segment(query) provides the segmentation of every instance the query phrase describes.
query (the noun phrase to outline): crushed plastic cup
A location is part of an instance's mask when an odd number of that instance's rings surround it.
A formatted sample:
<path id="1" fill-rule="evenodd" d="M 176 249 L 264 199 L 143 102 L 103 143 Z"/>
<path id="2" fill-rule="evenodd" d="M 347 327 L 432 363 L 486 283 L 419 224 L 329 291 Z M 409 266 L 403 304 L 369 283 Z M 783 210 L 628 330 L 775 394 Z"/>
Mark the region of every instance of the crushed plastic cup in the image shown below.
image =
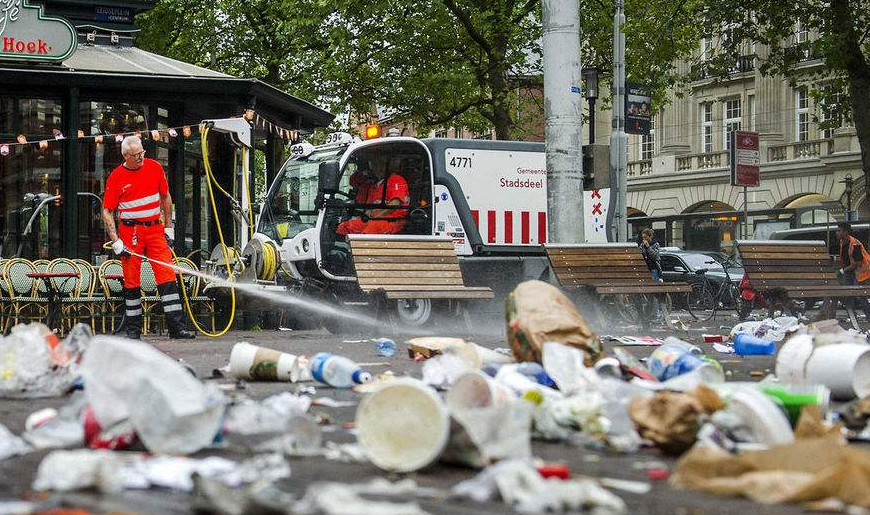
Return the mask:
<path id="1" fill-rule="evenodd" d="M 387 338 L 379 338 L 374 340 L 375 348 L 376 355 L 384 357 L 391 357 L 395 355 L 397 351 L 397 346 L 394 340 Z"/>
<path id="2" fill-rule="evenodd" d="M 462 409 L 471 409 L 505 405 L 517 397 L 513 392 L 481 371 L 472 370 L 461 374 L 446 393 L 445 402 L 451 411 Z"/>
<path id="3" fill-rule="evenodd" d="M 438 459 L 446 447 L 450 433 L 450 418 L 447 408 L 435 390 L 421 381 L 410 378 L 400 378 L 386 383 L 373 393 L 363 398 L 358 407 L 355 419 L 359 442 L 371 462 L 381 469 L 397 472 L 410 472 L 424 468 Z"/>
<path id="4" fill-rule="evenodd" d="M 723 382 L 725 377 L 721 367 L 694 354 L 697 348 L 678 339 L 670 337 L 665 340 L 665 344 L 657 348 L 648 359 L 647 363 L 651 372 L 659 381 L 666 381 L 683 374 L 697 370 L 705 382 Z"/>
<path id="5" fill-rule="evenodd" d="M 830 389 L 834 398 L 840 400 L 867 397 L 870 393 L 870 345 L 858 343 L 831 343 L 823 345 L 815 345 L 813 335 L 796 335 L 785 342 L 777 356 L 775 373 L 782 382 L 802 384 L 822 384 Z"/>
<path id="6" fill-rule="evenodd" d="M 775 342 L 744 333 L 740 333 L 735 336 L 733 347 L 736 354 L 741 356 L 754 355 L 773 355 L 776 350 L 776 346 Z"/>
<path id="7" fill-rule="evenodd" d="M 256 346 L 246 342 L 241 342 L 234 345 L 230 357 L 230 373 L 235 377 L 241 379 L 271 381 L 285 381 L 294 382 L 311 380 L 307 358 L 263 347 Z"/>

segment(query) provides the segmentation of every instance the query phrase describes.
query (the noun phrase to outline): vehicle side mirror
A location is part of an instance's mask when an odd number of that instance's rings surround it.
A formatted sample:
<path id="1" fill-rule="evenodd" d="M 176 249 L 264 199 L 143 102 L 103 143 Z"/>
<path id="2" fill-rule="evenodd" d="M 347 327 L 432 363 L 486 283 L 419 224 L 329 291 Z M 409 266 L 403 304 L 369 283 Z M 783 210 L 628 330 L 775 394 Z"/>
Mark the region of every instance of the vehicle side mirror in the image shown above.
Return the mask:
<path id="1" fill-rule="evenodd" d="M 680 266 L 676 266 L 675 268 L 674 266 L 674 272 L 681 273 L 686 273 L 686 269 Z"/>
<path id="2" fill-rule="evenodd" d="M 341 176 L 338 161 L 326 161 L 319 164 L 318 173 L 318 192 L 321 196 L 325 193 L 333 193 L 338 191 Z"/>

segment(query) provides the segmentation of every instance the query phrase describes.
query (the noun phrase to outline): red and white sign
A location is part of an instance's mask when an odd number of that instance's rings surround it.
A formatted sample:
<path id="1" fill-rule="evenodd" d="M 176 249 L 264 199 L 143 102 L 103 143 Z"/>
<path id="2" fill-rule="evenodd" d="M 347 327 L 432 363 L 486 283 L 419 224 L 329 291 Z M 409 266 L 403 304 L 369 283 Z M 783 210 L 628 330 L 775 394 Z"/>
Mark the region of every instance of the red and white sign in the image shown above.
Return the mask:
<path id="1" fill-rule="evenodd" d="M 493 245 L 538 245 L 547 242 L 547 182 L 545 156 L 544 152 L 524 152 L 520 151 L 449 148 L 445 151 L 445 170 L 457 179 L 461 186 L 482 242 Z"/>
<path id="2" fill-rule="evenodd" d="M 760 157 L 759 136 L 757 132 L 743 131 L 733 131 L 732 136 L 731 161 L 731 173 L 732 185 L 737 186 L 758 186 L 760 183 Z"/>
<path id="3" fill-rule="evenodd" d="M 9 59 L 39 61 L 61 61 L 66 59 L 75 51 L 77 42 L 76 31 L 70 23 L 62 18 L 44 15 L 41 5 L 30 5 L 29 0 L 1 0 L 0 5 L 0 59 Z"/>
<path id="4" fill-rule="evenodd" d="M 584 224 L 584 234 L 586 243 L 603 243 L 607 242 L 607 216 L 609 208 L 610 196 L 610 188 L 606 189 L 596 189 L 584 191 L 583 196 Z"/>

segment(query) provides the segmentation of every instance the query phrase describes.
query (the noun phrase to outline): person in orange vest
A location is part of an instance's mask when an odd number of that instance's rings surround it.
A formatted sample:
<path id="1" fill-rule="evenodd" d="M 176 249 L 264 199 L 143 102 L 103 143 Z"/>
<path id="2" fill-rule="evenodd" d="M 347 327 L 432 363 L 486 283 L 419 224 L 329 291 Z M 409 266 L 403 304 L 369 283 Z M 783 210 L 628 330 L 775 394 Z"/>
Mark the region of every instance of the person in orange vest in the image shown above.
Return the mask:
<path id="1" fill-rule="evenodd" d="M 849 222 L 840 222 L 837 227 L 836 233 L 839 243 L 839 251 L 840 273 L 844 285 L 850 286 L 867 284 L 870 279 L 870 256 L 862 243 L 852 236 L 852 228 Z M 854 302 L 855 308 L 863 311 L 870 322 L 870 301 L 864 297 L 855 297 Z"/>
<path id="2" fill-rule="evenodd" d="M 400 174 L 387 174 L 388 157 L 379 155 L 374 157 L 371 171 L 365 170 L 355 172 L 350 178 L 350 186 L 357 190 L 356 200 L 357 204 L 384 204 L 394 207 L 408 206 L 410 201 L 409 187 L 406 180 Z M 349 219 L 338 225 L 336 232 L 341 235 L 354 234 L 396 234 L 404 228 L 407 214 L 407 210 L 401 209 L 372 209 L 366 211 L 366 216 Z"/>
<path id="3" fill-rule="evenodd" d="M 136 136 L 128 136 L 122 141 L 121 150 L 124 162 L 112 171 L 106 182 L 103 203 L 102 217 L 115 254 L 121 260 L 124 278 L 125 320 L 124 327 L 127 338 L 140 339 L 142 327 L 142 312 L 140 286 L 140 273 L 142 258 L 132 255 L 131 252 L 149 257 L 154 273 L 170 338 L 190 339 L 195 337 L 194 333 L 185 329 L 181 300 L 174 270 L 155 261 L 173 263 L 170 247 L 173 243 L 174 231 L 172 224 L 172 204 L 165 173 L 160 163 L 152 159 L 146 159 L 140 138 Z M 121 225 L 117 231 L 114 216 L 116 211 Z M 162 213 L 164 222 L 160 220 Z"/>

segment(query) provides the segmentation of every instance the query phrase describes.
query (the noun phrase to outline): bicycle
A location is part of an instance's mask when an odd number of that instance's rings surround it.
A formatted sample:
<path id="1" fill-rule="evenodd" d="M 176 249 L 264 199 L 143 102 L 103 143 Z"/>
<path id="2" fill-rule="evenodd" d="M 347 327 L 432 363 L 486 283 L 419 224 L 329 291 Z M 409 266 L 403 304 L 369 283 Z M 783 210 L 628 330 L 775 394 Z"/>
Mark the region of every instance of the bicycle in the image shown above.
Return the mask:
<path id="1" fill-rule="evenodd" d="M 739 286 L 733 282 L 729 273 L 729 268 L 737 268 L 737 263 L 729 259 L 721 264 L 725 273 L 725 279 L 714 292 L 715 287 L 706 274 L 708 269 L 698 269 L 694 273 L 700 277 L 700 282 L 693 283 L 691 292 L 687 293 L 687 311 L 695 320 L 707 321 L 713 318 L 718 310 L 723 309 L 727 306 L 734 310 L 740 317 L 742 309 L 742 299 L 740 293 Z"/>

